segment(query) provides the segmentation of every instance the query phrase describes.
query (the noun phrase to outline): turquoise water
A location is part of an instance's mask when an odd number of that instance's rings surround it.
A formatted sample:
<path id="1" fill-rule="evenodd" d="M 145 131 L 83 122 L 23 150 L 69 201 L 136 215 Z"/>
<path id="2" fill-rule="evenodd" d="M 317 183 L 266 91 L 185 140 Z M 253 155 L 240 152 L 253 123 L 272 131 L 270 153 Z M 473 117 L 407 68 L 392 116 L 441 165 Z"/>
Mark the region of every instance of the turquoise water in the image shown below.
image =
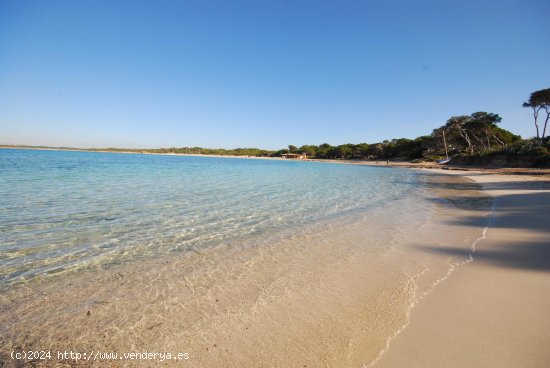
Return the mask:
<path id="1" fill-rule="evenodd" d="M 265 239 L 299 230 L 311 225 L 353 216 L 406 196 L 414 187 L 415 175 L 412 171 L 362 166 L 293 161 L 79 152 L 0 149 L 0 284 L 6 285 L 87 265 L 111 265 L 134 259 L 151 257 L 231 243 L 245 242 L 249 239 Z"/>

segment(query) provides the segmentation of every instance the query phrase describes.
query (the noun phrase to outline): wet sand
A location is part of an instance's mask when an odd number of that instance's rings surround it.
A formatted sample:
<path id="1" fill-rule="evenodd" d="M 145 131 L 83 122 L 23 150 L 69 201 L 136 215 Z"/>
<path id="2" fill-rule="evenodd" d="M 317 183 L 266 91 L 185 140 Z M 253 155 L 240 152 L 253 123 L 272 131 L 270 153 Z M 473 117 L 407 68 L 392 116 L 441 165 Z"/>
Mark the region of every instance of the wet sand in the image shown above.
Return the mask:
<path id="1" fill-rule="evenodd" d="M 512 176 L 492 175 L 481 172 L 455 172 L 483 185 L 484 191 L 496 199 L 494 214 L 485 239 L 478 243 L 473 262 L 463 266 L 415 307 L 409 326 L 392 341 L 389 349 L 374 366 L 381 367 L 548 367 L 550 360 L 550 255 L 550 183 L 548 179 Z M 452 256 L 461 252 L 460 248 L 452 249 L 433 247 L 430 252 Z M 475 224 L 476 216 L 457 219 L 460 224 Z"/>

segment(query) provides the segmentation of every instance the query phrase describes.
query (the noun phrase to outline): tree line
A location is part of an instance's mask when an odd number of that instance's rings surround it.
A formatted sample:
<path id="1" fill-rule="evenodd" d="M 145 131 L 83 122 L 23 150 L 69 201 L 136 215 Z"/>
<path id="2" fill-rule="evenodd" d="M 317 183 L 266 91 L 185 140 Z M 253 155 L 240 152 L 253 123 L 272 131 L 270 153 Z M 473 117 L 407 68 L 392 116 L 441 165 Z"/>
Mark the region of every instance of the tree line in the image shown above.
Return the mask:
<path id="1" fill-rule="evenodd" d="M 273 151 L 255 148 L 216 149 L 205 148 L 199 147 L 183 147 L 177 148 L 173 147 L 171 148 L 151 149 L 143 150 L 139 150 L 139 151 L 151 153 L 175 154 L 204 155 L 240 156 L 265 157 L 269 157 L 274 155 L 276 151 Z"/>
<path id="2" fill-rule="evenodd" d="M 452 156 L 477 156 L 496 152 L 530 150 L 538 154 L 548 154 L 550 139 L 546 134 L 548 122 L 550 118 L 550 88 L 533 92 L 527 102 L 523 103 L 523 107 L 532 108 L 537 138 L 524 140 L 519 136 L 498 126 L 502 119 L 498 114 L 485 112 L 475 112 L 469 115 L 452 116 L 441 126 L 433 130 L 431 134 L 412 139 L 403 138 L 395 139 L 374 143 L 346 144 L 335 146 L 325 143 L 318 146 L 314 145 L 305 145 L 298 147 L 291 145 L 286 149 L 275 152 L 271 156 L 280 156 L 286 153 L 305 153 L 309 158 L 324 159 L 394 159 L 398 158 L 409 159 L 436 159 L 447 153 Z M 541 112 L 545 112 L 542 134 L 540 134 Z"/>
<path id="3" fill-rule="evenodd" d="M 372 143 L 346 144 L 333 146 L 328 143 L 317 145 L 305 145 L 298 147 L 290 144 L 287 148 L 276 151 L 265 150 L 256 148 L 212 149 L 197 147 L 188 147 L 139 150 L 130 150 L 151 153 L 220 155 L 229 156 L 278 157 L 289 153 L 306 154 L 308 158 L 321 159 L 394 159 L 401 158 L 406 159 L 435 158 L 442 155 L 445 151 L 443 135 L 444 133 L 449 154 L 454 155 L 463 153 L 474 154 L 504 148 L 522 141 L 520 137 L 498 126 L 502 118 L 498 114 L 483 112 L 476 112 L 469 115 L 455 116 L 448 119 L 446 123 L 436 129 L 429 135 L 421 136 L 415 139 L 401 138 Z"/>
<path id="4" fill-rule="evenodd" d="M 196 154 L 233 156 L 278 157 L 288 153 L 306 154 L 308 158 L 321 159 L 381 159 L 434 160 L 440 158 L 447 153 L 451 156 L 468 157 L 476 157 L 498 153 L 524 154 L 544 156 L 544 162 L 550 162 L 550 138 L 547 134 L 547 128 L 550 117 L 550 88 L 532 92 L 527 102 L 523 102 L 523 107 L 532 109 L 536 134 L 535 138 L 523 140 L 520 136 L 514 134 L 498 126 L 502 119 L 498 114 L 481 111 L 472 113 L 468 115 L 452 116 L 443 124 L 428 135 L 421 136 L 414 139 L 402 138 L 387 140 L 381 142 L 353 144 L 349 143 L 335 146 L 325 143 L 318 145 L 303 145 L 299 147 L 290 144 L 287 148 L 276 151 L 255 148 L 211 149 L 199 147 L 190 147 L 150 149 L 123 149 L 111 148 L 95 150 L 175 154 Z"/>
<path id="5" fill-rule="evenodd" d="M 536 134 L 536 138 L 524 140 L 519 136 L 498 126 L 502 119 L 498 114 L 482 111 L 469 114 L 450 117 L 447 121 L 427 135 L 421 136 L 414 139 L 402 138 L 387 140 L 381 142 L 353 144 L 349 143 L 335 146 L 325 143 L 318 145 L 303 145 L 299 147 L 290 144 L 287 148 L 276 151 L 266 150 L 256 148 L 212 149 L 197 147 L 188 147 L 139 150 L 134 151 L 157 153 L 192 154 L 235 156 L 274 157 L 280 157 L 289 153 L 306 154 L 308 158 L 321 159 L 356 159 L 360 160 L 369 159 L 404 159 L 412 160 L 416 159 L 433 160 L 440 158 L 447 153 L 451 156 L 473 157 L 496 152 L 517 151 L 535 151 L 539 154 L 548 154 L 549 140 L 547 133 L 547 126 L 550 119 L 550 88 L 533 92 L 523 106 L 532 109 Z"/>
<path id="6" fill-rule="evenodd" d="M 501 119 L 498 114 L 483 112 L 476 112 L 469 115 L 454 116 L 448 119 L 446 123 L 436 129 L 429 135 L 421 136 L 415 139 L 400 138 L 373 143 L 347 144 L 335 146 L 325 143 L 318 146 L 314 145 L 305 145 L 299 148 L 291 145 L 286 149 L 280 150 L 272 155 L 279 156 L 286 153 L 305 153 L 309 158 L 326 159 L 393 159 L 397 158 L 410 159 L 428 158 L 442 155 L 445 151 L 445 142 L 450 155 L 465 153 L 474 154 L 507 147 L 521 141 L 521 137 L 497 126 Z"/>
<path id="7" fill-rule="evenodd" d="M 146 150 L 146 152 L 157 153 L 193 154 L 243 156 L 270 157 L 279 157 L 289 153 L 306 154 L 308 158 L 323 159 L 405 159 L 436 158 L 445 153 L 445 142 L 449 155 L 467 154 L 471 155 L 505 148 L 522 141 L 521 137 L 497 126 L 502 120 L 498 114 L 483 112 L 475 112 L 469 115 L 454 116 L 450 118 L 441 126 L 433 130 L 431 134 L 419 137 L 415 139 L 401 138 L 372 143 L 346 144 L 333 146 L 328 143 L 317 145 L 305 145 L 298 147 L 290 144 L 287 148 L 276 151 L 272 151 L 255 148 L 211 149 L 196 147 L 167 148 Z"/>

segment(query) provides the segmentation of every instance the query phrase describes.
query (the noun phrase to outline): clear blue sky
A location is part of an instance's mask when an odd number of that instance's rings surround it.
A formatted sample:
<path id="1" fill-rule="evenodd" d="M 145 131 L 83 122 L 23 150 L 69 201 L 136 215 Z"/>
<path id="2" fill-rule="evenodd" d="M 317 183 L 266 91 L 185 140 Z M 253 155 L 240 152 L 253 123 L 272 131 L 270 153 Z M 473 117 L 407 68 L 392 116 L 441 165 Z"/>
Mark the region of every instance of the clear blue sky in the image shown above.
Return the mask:
<path id="1" fill-rule="evenodd" d="M 550 4 L 547 0 L 489 1 L 199 1 L 52 1 L 0 0 L 0 143 L 89 147 L 162 147 L 177 146 L 282 148 L 288 145 L 376 142 L 384 139 L 425 135 L 452 116 L 483 110 L 502 115 L 502 127 L 527 137 L 535 134 L 529 110 L 520 107 L 532 91 L 550 87 Z"/>

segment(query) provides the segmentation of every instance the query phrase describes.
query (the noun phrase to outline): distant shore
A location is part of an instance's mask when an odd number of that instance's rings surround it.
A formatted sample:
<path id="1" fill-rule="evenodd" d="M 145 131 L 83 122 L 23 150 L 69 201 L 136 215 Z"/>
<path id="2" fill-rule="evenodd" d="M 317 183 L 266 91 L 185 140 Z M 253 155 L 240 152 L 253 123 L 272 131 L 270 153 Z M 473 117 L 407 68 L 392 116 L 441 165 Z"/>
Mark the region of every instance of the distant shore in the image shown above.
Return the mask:
<path id="1" fill-rule="evenodd" d="M 210 154 L 188 153 L 149 152 L 144 150 L 107 149 L 77 148 L 52 147 L 32 146 L 20 146 L 0 145 L 0 149 L 20 149 L 33 150 L 56 151 L 83 152 L 109 153 L 147 155 L 173 156 L 194 157 L 206 157 L 229 158 L 263 159 L 272 160 L 289 160 L 281 157 L 258 156 L 240 155 L 220 155 Z M 301 161 L 307 161 L 306 159 Z"/>
<path id="2" fill-rule="evenodd" d="M 352 160 L 330 159 L 307 159 L 303 160 L 295 160 L 302 162 L 315 162 L 364 165 L 386 167 L 398 167 L 409 168 L 469 171 L 481 171 L 492 174 L 513 175 L 521 175 L 550 176 L 550 169 L 546 168 L 520 168 L 498 167 L 487 167 L 456 165 L 442 165 L 432 162 L 420 162 L 385 160 Z M 32 146 L 22 146 L 0 145 L 0 149 L 16 149 L 66 151 L 79 152 L 93 152 L 110 153 L 133 154 L 170 156 L 197 157 L 235 158 L 248 159 L 277 160 L 290 161 L 294 160 L 280 157 L 254 156 L 238 155 L 224 155 L 202 154 L 191 153 L 187 154 L 173 153 L 162 153 L 142 151 L 138 150 L 96 149 Z"/>

